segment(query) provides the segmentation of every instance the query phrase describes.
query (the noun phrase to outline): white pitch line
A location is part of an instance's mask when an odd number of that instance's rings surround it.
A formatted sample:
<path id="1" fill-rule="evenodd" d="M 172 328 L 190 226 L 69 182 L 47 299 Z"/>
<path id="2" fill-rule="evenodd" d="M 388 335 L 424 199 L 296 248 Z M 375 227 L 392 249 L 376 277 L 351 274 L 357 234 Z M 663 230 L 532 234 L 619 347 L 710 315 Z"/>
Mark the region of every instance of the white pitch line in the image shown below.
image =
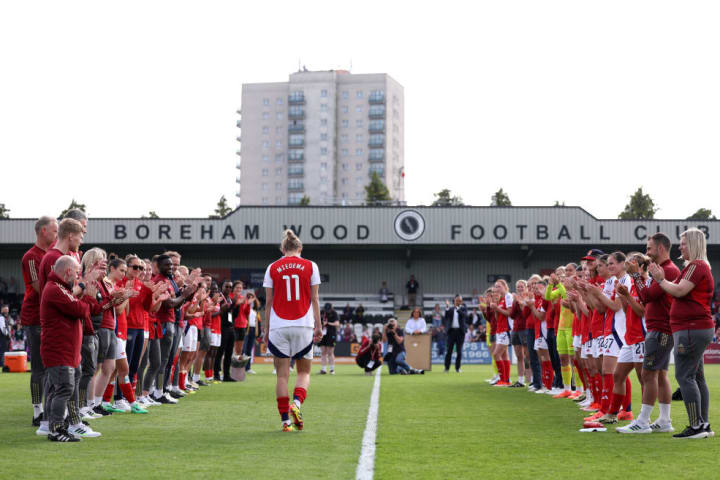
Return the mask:
<path id="1" fill-rule="evenodd" d="M 374 476 L 374 464 L 376 448 L 377 423 L 379 407 L 381 368 L 378 368 L 375 377 L 370 403 L 365 430 L 363 436 L 361 453 L 358 462 L 356 473 L 356 480 L 372 480 Z"/>

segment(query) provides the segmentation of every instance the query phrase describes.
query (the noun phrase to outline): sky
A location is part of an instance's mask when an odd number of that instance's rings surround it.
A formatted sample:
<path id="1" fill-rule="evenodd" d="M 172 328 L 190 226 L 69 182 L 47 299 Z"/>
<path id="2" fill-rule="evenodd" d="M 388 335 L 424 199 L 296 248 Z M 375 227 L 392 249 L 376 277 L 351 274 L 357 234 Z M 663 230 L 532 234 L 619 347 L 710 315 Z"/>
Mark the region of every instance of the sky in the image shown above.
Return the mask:
<path id="1" fill-rule="evenodd" d="M 90 217 L 138 217 L 153 209 L 162 217 L 202 217 L 211 214 L 221 194 L 236 205 L 237 121 L 243 83 L 283 81 L 302 64 L 311 70 L 348 69 L 355 73 L 388 73 L 405 87 L 405 188 L 407 204 L 430 204 L 434 193 L 447 187 L 467 204 L 488 205 L 493 192 L 503 187 L 515 205 L 550 205 L 557 201 L 582 207 L 598 218 L 616 218 L 636 189 L 642 186 L 659 208 L 657 218 L 685 218 L 702 206 L 720 214 L 718 163 L 720 155 L 720 28 L 720 2 L 615 1 L 409 2 L 398 1 L 212 2 L 162 1 L 45 1 L 0 3 L 0 200 L 15 218 L 57 214 L 74 199 L 86 204 Z"/>

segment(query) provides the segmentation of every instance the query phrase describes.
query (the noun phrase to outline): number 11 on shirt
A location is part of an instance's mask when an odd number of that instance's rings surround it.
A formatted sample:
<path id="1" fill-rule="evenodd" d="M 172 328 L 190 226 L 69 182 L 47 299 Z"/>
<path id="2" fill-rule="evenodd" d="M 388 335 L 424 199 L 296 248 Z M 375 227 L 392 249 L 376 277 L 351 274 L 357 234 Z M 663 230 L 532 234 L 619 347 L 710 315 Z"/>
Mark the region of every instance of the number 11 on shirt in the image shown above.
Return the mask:
<path id="1" fill-rule="evenodd" d="M 286 287 L 287 301 L 292 301 L 291 294 L 291 278 L 295 280 L 295 300 L 298 301 L 300 300 L 300 291 L 299 276 L 296 274 L 290 275 L 292 276 L 284 275 L 282 277 L 286 283 Z"/>

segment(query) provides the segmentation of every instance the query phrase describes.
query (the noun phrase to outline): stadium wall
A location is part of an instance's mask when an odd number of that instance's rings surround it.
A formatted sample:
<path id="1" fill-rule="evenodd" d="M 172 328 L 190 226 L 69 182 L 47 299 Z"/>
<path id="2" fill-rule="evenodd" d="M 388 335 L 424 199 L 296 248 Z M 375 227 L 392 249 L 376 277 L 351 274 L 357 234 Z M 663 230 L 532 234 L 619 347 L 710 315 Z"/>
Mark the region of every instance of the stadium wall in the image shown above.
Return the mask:
<path id="1" fill-rule="evenodd" d="M 514 281 L 570 261 L 578 261 L 590 248 L 598 247 L 608 252 L 615 250 L 643 250 L 647 236 L 659 230 L 668 233 L 676 245 L 680 232 L 693 225 L 707 232 L 711 264 L 720 260 L 720 221 L 691 222 L 684 220 L 639 221 L 598 220 L 579 207 L 524 207 L 504 208 L 482 207 L 441 208 L 419 207 L 241 207 L 222 219 L 90 219 L 83 249 L 96 245 L 122 255 L 131 252 L 147 256 L 169 249 L 181 251 L 184 264 L 210 269 L 221 279 L 228 276 L 260 283 L 266 266 L 280 255 L 278 247 L 281 231 L 288 226 L 296 230 L 305 245 L 304 255 L 317 261 L 324 276 L 324 291 L 335 293 L 375 293 L 385 279 L 391 291 L 402 294 L 409 274 L 415 274 L 424 293 L 471 293 L 473 289 L 483 290 L 499 276 Z M 0 220 L 0 276 L 20 278 L 20 258 L 34 240 L 33 219 Z M 673 257 L 679 256 L 675 247 Z"/>

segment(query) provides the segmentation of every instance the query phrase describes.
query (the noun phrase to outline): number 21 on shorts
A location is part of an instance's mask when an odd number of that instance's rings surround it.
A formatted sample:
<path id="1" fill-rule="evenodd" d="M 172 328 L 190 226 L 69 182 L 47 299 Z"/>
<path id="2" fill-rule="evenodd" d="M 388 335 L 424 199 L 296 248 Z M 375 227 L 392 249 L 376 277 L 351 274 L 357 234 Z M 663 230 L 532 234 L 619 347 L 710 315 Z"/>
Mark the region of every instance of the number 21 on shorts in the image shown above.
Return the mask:
<path id="1" fill-rule="evenodd" d="M 292 276 L 284 275 L 282 277 L 286 283 L 286 287 L 287 301 L 292 301 L 291 294 L 291 279 L 294 279 L 295 289 L 295 300 L 298 301 L 300 300 L 300 291 L 299 276 L 295 274 L 291 275 Z"/>

